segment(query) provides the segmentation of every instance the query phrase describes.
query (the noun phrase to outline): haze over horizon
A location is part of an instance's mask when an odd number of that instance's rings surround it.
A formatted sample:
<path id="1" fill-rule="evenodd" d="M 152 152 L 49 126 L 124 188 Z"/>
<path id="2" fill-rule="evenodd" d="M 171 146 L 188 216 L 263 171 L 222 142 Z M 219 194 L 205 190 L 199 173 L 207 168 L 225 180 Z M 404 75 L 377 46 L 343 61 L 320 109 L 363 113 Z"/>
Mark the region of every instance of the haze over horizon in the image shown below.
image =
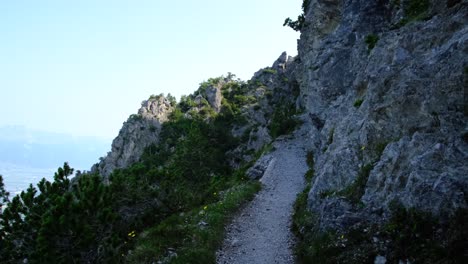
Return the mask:
<path id="1" fill-rule="evenodd" d="M 113 139 L 129 115 L 136 112 L 141 102 L 152 94 L 169 93 L 177 97 L 194 92 L 202 81 L 231 72 L 246 81 L 259 69 L 270 65 L 284 51 L 295 56 L 298 33 L 282 25 L 286 17 L 296 17 L 300 12 L 301 1 L 260 0 L 256 1 L 188 1 L 168 2 L 144 0 L 130 3 L 126 1 L 81 1 L 77 2 L 48 0 L 44 1 L 17 1 L 3 3 L 0 12 L 0 33 L 3 39 L 0 43 L 0 85 L 2 89 L 0 126 L 25 126 L 32 129 L 64 133 L 77 136 L 90 136 Z"/>

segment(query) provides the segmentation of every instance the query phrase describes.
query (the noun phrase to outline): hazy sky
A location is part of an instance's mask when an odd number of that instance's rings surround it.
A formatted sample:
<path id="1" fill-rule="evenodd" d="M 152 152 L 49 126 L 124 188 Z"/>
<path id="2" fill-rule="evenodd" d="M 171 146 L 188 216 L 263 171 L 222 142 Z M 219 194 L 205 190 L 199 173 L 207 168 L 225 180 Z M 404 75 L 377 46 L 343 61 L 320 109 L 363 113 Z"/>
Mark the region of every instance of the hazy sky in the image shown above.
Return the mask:
<path id="1" fill-rule="evenodd" d="M 179 97 L 197 90 L 199 82 L 231 72 L 245 80 L 250 79 L 254 72 L 263 67 L 270 66 L 283 50 L 295 56 L 298 33 L 281 25 L 286 17 L 297 17 L 300 11 L 302 0 L 181 0 L 177 1 L 143 0 L 82 0 L 78 1 L 56 0 L 16 0 L 0 2 L 0 125 L 23 125 L 31 128 L 82 135 L 113 138 L 129 115 L 136 112 L 141 102 L 152 94 L 169 93 Z"/>

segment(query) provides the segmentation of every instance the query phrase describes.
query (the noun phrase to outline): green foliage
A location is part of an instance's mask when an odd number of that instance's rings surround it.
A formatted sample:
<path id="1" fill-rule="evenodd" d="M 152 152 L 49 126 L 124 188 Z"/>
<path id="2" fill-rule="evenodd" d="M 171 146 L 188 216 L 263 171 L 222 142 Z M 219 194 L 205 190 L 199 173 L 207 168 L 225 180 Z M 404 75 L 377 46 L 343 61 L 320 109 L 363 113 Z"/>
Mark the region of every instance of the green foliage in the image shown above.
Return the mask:
<path id="1" fill-rule="evenodd" d="M 379 36 L 374 34 L 369 34 L 371 35 L 367 35 L 365 39 L 365 43 L 367 44 L 368 50 L 369 51 L 371 51 L 376 45 L 379 40 Z"/>
<path id="2" fill-rule="evenodd" d="M 325 190 L 321 191 L 319 195 L 320 199 L 324 199 L 328 197 L 336 195 L 336 190 L 331 190 L 332 189 L 328 190 Z"/>
<path id="3" fill-rule="evenodd" d="M 275 74 L 277 73 L 277 71 L 273 69 L 269 68 L 265 69 L 263 69 L 263 71 L 264 73 Z"/>
<path id="4" fill-rule="evenodd" d="M 314 157 L 313 152 L 310 151 L 307 153 L 306 160 L 308 167 L 309 165 L 309 169 L 306 173 L 305 177 L 306 181 L 310 183 L 313 177 L 315 172 L 314 169 Z"/>
<path id="5" fill-rule="evenodd" d="M 0 176 L 0 214 L 1 214 L 4 203 L 5 205 L 9 200 L 9 192 L 6 191 L 5 188 L 3 181 L 3 178 L 1 174 Z"/>
<path id="6" fill-rule="evenodd" d="M 171 104 L 171 106 L 176 106 L 177 104 L 176 98 L 175 97 L 170 94 L 172 93 L 168 93 L 166 97 L 168 99 Z"/>
<path id="7" fill-rule="evenodd" d="M 134 121 L 139 121 L 143 119 L 143 117 L 141 115 L 137 114 L 131 114 L 127 120 L 127 122 Z"/>
<path id="8" fill-rule="evenodd" d="M 333 143 L 334 137 L 335 128 L 333 127 L 330 131 L 328 137 L 328 139 L 327 144 L 330 145 Z"/>
<path id="9" fill-rule="evenodd" d="M 375 148 L 377 157 L 377 161 L 381 159 L 380 158 L 383 153 L 389 142 L 388 141 L 385 141 L 378 143 Z"/>
<path id="10" fill-rule="evenodd" d="M 398 24 L 394 27 L 398 28 L 403 26 L 411 22 L 423 20 L 427 18 L 430 5 L 430 1 L 428 0 L 410 0 L 406 1 L 402 1 L 401 4 L 403 9 L 404 15 L 405 15 L 403 19 L 398 22 Z M 396 4 L 400 5 L 400 1 L 399 0 Z"/>
<path id="11" fill-rule="evenodd" d="M 357 99 L 354 103 L 353 105 L 355 108 L 359 108 L 362 104 L 364 100 L 360 98 L 361 99 Z"/>
<path id="12" fill-rule="evenodd" d="M 297 261 L 299 263 L 323 263 L 327 264 L 342 263 L 352 264 L 357 263 L 373 263 L 376 255 L 373 248 L 369 247 L 367 243 L 371 243 L 371 239 L 366 232 L 356 229 L 351 229 L 347 232 L 344 233 L 333 230 L 323 231 L 319 231 L 314 224 L 313 218 L 311 223 L 309 223 L 309 228 L 304 228 L 303 234 L 304 232 L 303 238 L 296 249 Z"/>
<path id="13" fill-rule="evenodd" d="M 306 181 L 310 182 L 313 179 L 315 172 L 313 168 L 311 168 L 306 172 L 305 177 Z"/>
<path id="14" fill-rule="evenodd" d="M 300 31 L 305 25 L 305 14 L 310 4 L 310 0 L 304 0 L 302 5 L 302 9 L 303 13 L 302 14 L 298 16 L 297 20 L 294 21 L 290 18 L 289 17 L 285 19 L 283 26 L 288 26 L 292 28 L 292 29 L 296 31 Z"/>
<path id="15" fill-rule="evenodd" d="M 230 74 L 226 78 L 222 77 L 208 80 L 200 85 L 199 94 L 210 85 L 222 85 L 223 101 L 220 113 L 214 114 L 207 103 L 195 104 L 193 95 L 184 96 L 171 114 L 169 120 L 160 127 L 159 144 L 147 147 L 139 161 L 124 169 L 117 169 L 107 178 L 90 174 L 82 174 L 71 182 L 69 178 L 74 172 L 66 163 L 57 171 L 53 182 L 43 180 L 10 200 L 0 216 L 0 254 L 6 262 L 17 263 L 26 259 L 31 263 L 119 263 L 127 260 L 137 262 L 141 259 L 157 260 L 167 255 L 167 249 L 172 246 L 177 252 L 178 258 L 171 260 L 175 263 L 193 263 L 195 258 L 201 263 L 213 263 L 215 250 L 222 238 L 223 227 L 230 214 L 244 201 L 251 198 L 259 187 L 258 183 L 246 182 L 244 175 L 245 168 L 234 172 L 229 165 L 226 153 L 238 146 L 240 142 L 230 134 L 234 124 L 246 124 L 242 108 L 255 103 L 257 98 L 247 95 L 253 85 L 233 80 L 234 75 Z M 290 130 L 288 120 L 283 124 L 283 117 L 291 120 L 294 112 L 278 111 L 273 119 L 279 124 L 277 131 L 282 132 Z M 127 121 L 138 121 L 143 118 L 139 115 L 131 115 Z M 0 178 L 0 199 L 6 195 Z M 264 149 L 254 154 L 255 158 L 272 146 L 267 144 Z M 158 128 L 150 126 L 140 126 L 154 132 Z M 168 96 L 169 101 L 176 103 Z"/>
<path id="16" fill-rule="evenodd" d="M 5 189 L 2 175 L 0 175 L 0 216 L 2 215 L 3 211 L 3 207 L 5 204 L 9 202 L 9 194 Z M 6 230 L 2 227 L 6 225 L 5 224 L 3 217 L 0 217 L 0 253 L 4 255 L 3 249 L 7 247 L 7 243 L 5 242 L 7 235 Z"/>
<path id="17" fill-rule="evenodd" d="M 430 251 L 436 252 L 441 249 L 433 247 L 432 243 L 427 243 L 426 238 L 433 238 L 435 235 L 435 230 L 433 230 L 437 223 L 436 222 L 429 213 L 421 212 L 414 209 L 407 209 L 401 206 L 397 206 L 396 208 L 393 208 L 392 216 L 389 222 L 384 227 L 385 234 L 393 241 L 391 250 L 393 254 L 392 259 L 409 259 L 413 255 L 427 254 L 430 252 L 420 252 L 421 248 Z M 413 263 L 414 259 L 411 260 Z"/>
<path id="18" fill-rule="evenodd" d="M 273 138 L 277 138 L 278 136 L 288 134 L 294 131 L 301 122 L 293 116 L 296 114 L 296 110 L 294 106 L 283 105 L 279 105 L 275 110 L 272 118 L 268 126 L 270 134 Z"/>
<path id="19" fill-rule="evenodd" d="M 406 16 L 409 20 L 413 20 L 422 19 L 424 15 L 428 15 L 426 13 L 428 10 L 430 6 L 430 1 L 428 0 L 410 0 L 404 5 L 403 9 Z"/>
<path id="20" fill-rule="evenodd" d="M 311 186 L 309 183 L 304 190 L 298 195 L 294 204 L 294 211 L 292 219 L 293 223 L 292 227 L 293 231 L 299 239 L 298 243 L 296 246 L 295 252 L 299 260 L 306 255 L 307 247 L 309 246 L 308 235 L 308 231 L 314 228 L 315 221 L 314 216 L 307 208 L 307 199 Z"/>
<path id="21" fill-rule="evenodd" d="M 297 259 L 299 263 L 306 263 L 306 257 L 310 248 L 310 238 L 309 233 L 314 229 L 315 223 L 315 216 L 308 210 L 307 205 L 307 200 L 311 187 L 311 182 L 314 175 L 314 155 L 311 151 L 306 154 L 306 163 L 308 164 L 309 168 L 305 175 L 305 179 L 307 184 L 304 190 L 298 195 L 294 204 L 294 208 L 292 220 L 292 229 L 298 238 L 298 242 L 296 245 L 295 252 Z"/>
<path id="22" fill-rule="evenodd" d="M 388 257 L 390 261 L 396 261 L 402 259 L 406 259 L 414 263 L 466 263 L 468 260 L 468 250 L 466 238 L 468 234 L 468 210 L 464 209 L 460 209 L 451 217 L 447 223 L 440 223 L 429 213 L 423 212 L 413 208 L 407 209 L 397 203 L 392 206 L 392 216 L 389 221 L 383 227 L 381 231 L 383 239 L 389 240 L 392 242 L 388 245 L 390 253 Z"/>
<path id="23" fill-rule="evenodd" d="M 175 214 L 148 230 L 137 240 L 135 249 L 127 258 L 127 262 L 132 263 L 148 263 L 156 261 L 165 257 L 167 248 L 177 249 L 177 257 L 169 258 L 169 263 L 215 263 L 215 252 L 220 245 L 223 239 L 224 227 L 230 216 L 246 201 L 252 199 L 254 195 L 260 188 L 259 182 L 249 182 L 233 184 L 238 186 L 230 188 L 223 192 L 219 193 L 214 192 L 213 195 L 216 199 L 214 202 L 194 209 L 188 212 L 179 214 Z"/>
<path id="24" fill-rule="evenodd" d="M 314 166 L 314 155 L 312 151 L 309 151 L 306 156 L 306 162 L 309 167 L 309 168 L 313 168 Z"/>
<path id="25" fill-rule="evenodd" d="M 318 70 L 319 68 L 320 70 L 320 66 L 318 65 L 313 65 L 315 66 L 311 66 L 307 69 L 314 71 Z"/>
<path id="26" fill-rule="evenodd" d="M 365 190 L 365 187 L 371 171 L 373 168 L 373 164 L 366 164 L 365 166 L 361 167 L 361 168 L 355 181 L 350 185 L 346 188 L 337 193 L 338 195 L 342 195 L 344 196 L 354 204 L 357 204 L 360 200 L 364 194 Z"/>
<path id="27" fill-rule="evenodd" d="M 395 205 L 392 210 L 390 219 L 381 225 L 358 224 L 344 231 L 333 230 L 319 231 L 313 215 L 294 221 L 295 229 L 300 231 L 299 240 L 296 249 L 298 263 L 373 263 L 377 255 L 385 256 L 388 263 L 397 263 L 401 261 L 408 261 L 412 263 L 466 263 L 468 259 L 468 244 L 466 240 L 468 233 L 468 209 L 459 209 L 447 222 L 441 223 L 428 213 L 417 210 L 413 208 L 406 209 L 400 205 Z M 375 244 L 374 239 L 381 242 Z"/>
<path id="28" fill-rule="evenodd" d="M 290 17 L 286 18 L 283 24 L 283 26 L 288 26 L 294 30 L 297 31 L 301 31 L 304 26 L 305 22 L 305 18 L 304 14 L 302 14 L 298 16 L 297 20 L 293 21 Z"/>
<path id="29" fill-rule="evenodd" d="M 209 108 L 202 108 L 200 112 L 188 118 L 183 114 L 194 106 L 193 96 L 185 96 L 161 128 L 160 133 L 160 144 L 151 146 L 146 149 L 138 162 L 125 169 L 116 170 L 110 175 L 108 183 L 104 184 L 102 176 L 83 174 L 72 184 L 68 178 L 74 171 L 66 164 L 58 170 L 52 183 L 42 179 L 37 188 L 31 186 L 28 190 L 13 198 L 1 216 L 0 229 L 1 243 L 0 254 L 13 263 L 26 258 L 31 262 L 48 263 L 71 263 L 75 262 L 92 263 L 115 263 L 123 260 L 122 255 L 126 255 L 134 247 L 137 236 L 143 230 L 154 227 L 179 215 L 204 205 L 220 202 L 220 193 L 227 189 L 234 189 L 238 186 L 246 186 L 237 199 L 246 198 L 245 193 L 253 190 L 252 184 L 245 183 L 242 176 L 229 167 L 225 153 L 237 146 L 238 140 L 232 137 L 230 132 L 234 124 L 242 121 L 240 107 L 253 101 L 252 97 L 246 96 L 247 87 L 241 82 L 230 81 L 224 85 L 226 97 L 221 112 L 213 116 Z M 186 256 L 205 256 L 214 252 L 210 246 L 210 251 L 202 250 L 187 252 Z M 230 200 L 226 200 L 226 213 L 233 208 Z M 140 115 L 131 115 L 129 120 L 142 120 Z M 209 79 L 210 85 L 222 79 Z M 203 111 L 212 118 L 206 121 Z M 217 238 L 221 229 L 216 227 Z M 0 195 L 3 187 L 0 183 Z M 183 238 L 174 236 L 175 240 Z M 151 126 L 149 130 L 157 130 Z"/>
<path id="30" fill-rule="evenodd" d="M 224 78 L 225 77 L 221 76 L 219 77 L 213 78 L 209 78 L 208 80 L 201 83 L 200 83 L 198 92 L 203 94 L 205 93 L 207 88 L 211 86 L 215 86 L 219 84 Z M 231 78 L 236 76 L 234 75 L 229 75 L 231 76 Z"/>
<path id="31" fill-rule="evenodd" d="M 112 198 L 106 186 L 101 182 L 102 178 L 96 175 L 84 175 L 72 186 L 69 179 L 73 172 L 66 162 L 55 174 L 53 182 L 49 182 L 44 179 L 37 185 L 38 190 L 31 185 L 27 190 L 16 196 L 8 204 L 1 217 L 0 231 L 2 238 L 0 252 L 7 262 L 19 262 L 26 258 L 32 263 L 70 263 L 78 261 L 108 261 L 111 254 L 112 242 L 117 238 L 113 235 L 114 225 L 110 224 L 117 220 L 117 216 L 112 211 Z M 96 254 L 99 247 L 101 254 Z"/>
<path id="32" fill-rule="evenodd" d="M 256 102 L 256 98 L 254 96 L 236 95 L 235 94 L 234 99 L 235 103 L 240 106 L 245 105 L 251 104 Z"/>
<path id="33" fill-rule="evenodd" d="M 181 99 L 179 104 L 178 107 L 181 111 L 182 112 L 184 113 L 190 110 L 191 108 L 196 106 L 195 102 L 193 100 L 192 96 L 187 96 L 183 95 L 182 97 L 181 95 Z"/>
<path id="34" fill-rule="evenodd" d="M 399 8 L 400 6 L 400 0 L 391 0 L 390 5 L 392 6 L 390 7 L 395 7 Z"/>
<path id="35" fill-rule="evenodd" d="M 162 93 L 158 95 L 152 94 L 149 98 L 149 100 L 157 100 L 162 97 L 164 97 L 164 94 Z"/>
<path id="36" fill-rule="evenodd" d="M 242 134 L 241 139 L 240 137 L 241 142 L 248 142 L 249 138 L 250 138 L 250 134 L 252 130 L 250 129 L 246 129 Z"/>

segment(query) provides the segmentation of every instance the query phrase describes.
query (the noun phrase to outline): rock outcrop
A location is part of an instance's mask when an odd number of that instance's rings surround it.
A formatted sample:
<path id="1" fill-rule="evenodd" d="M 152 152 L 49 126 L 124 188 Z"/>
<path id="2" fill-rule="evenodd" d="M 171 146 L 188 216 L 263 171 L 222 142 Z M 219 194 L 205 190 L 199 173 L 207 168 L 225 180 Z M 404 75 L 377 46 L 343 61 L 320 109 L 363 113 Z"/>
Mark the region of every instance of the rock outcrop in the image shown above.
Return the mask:
<path id="1" fill-rule="evenodd" d="M 255 73 L 251 81 L 235 83 L 241 91 L 229 100 L 236 108 L 236 119 L 230 132 L 240 141 L 229 153 L 230 163 L 235 168 L 255 160 L 270 142 L 284 139 L 283 133 L 294 126 L 284 120 L 298 115 L 309 130 L 304 146 L 314 157 L 314 174 L 306 205 L 317 221 L 316 230 L 348 230 L 354 226 L 380 225 L 390 218 L 392 205 L 396 204 L 426 212 L 443 221 L 453 216 L 458 209 L 468 209 L 468 105 L 467 101 L 468 65 L 468 2 L 464 0 L 377 0 L 305 0 L 303 19 L 298 20 L 297 28 L 301 30 L 297 57 L 290 57 L 284 52 L 272 65 Z M 130 117 L 113 143 L 112 151 L 92 169 L 107 177 L 115 168 L 123 168 L 138 160 L 145 147 L 158 141 L 160 127 L 174 107 L 163 96 L 144 102 L 138 115 Z M 186 97 L 179 105 L 186 118 L 190 118 L 193 112 L 207 120 L 227 109 L 233 112 L 224 97 L 229 96 L 233 78 L 229 77 L 208 80 L 194 95 Z M 264 155 L 247 173 L 251 179 L 261 178 L 272 158 Z M 375 260 L 385 264 L 384 257 L 378 256 Z"/>
<path id="2" fill-rule="evenodd" d="M 308 200 L 310 210 L 319 216 L 321 228 L 345 229 L 360 222 L 379 222 L 389 214 L 389 205 L 396 202 L 407 208 L 416 208 L 441 218 L 452 215 L 458 208 L 468 208 L 468 157 L 466 97 L 466 84 L 468 60 L 468 1 L 429 1 L 418 10 L 410 10 L 409 3 L 415 1 L 391 1 L 311 0 L 305 11 L 305 20 L 298 45 L 300 63 L 295 75 L 301 90 L 300 98 L 314 128 L 309 132 L 313 143 L 310 147 L 315 157 L 315 176 Z M 345 193 L 350 188 L 359 188 L 359 201 L 352 201 Z"/>
<path id="3" fill-rule="evenodd" d="M 161 124 L 167 120 L 174 107 L 170 101 L 163 96 L 152 96 L 150 99 L 143 101 L 137 114 L 131 115 L 123 125 L 117 137 L 113 140 L 112 149 L 98 164 L 94 165 L 90 171 L 99 173 L 106 178 L 115 169 L 124 168 L 138 161 L 143 152 L 149 145 L 158 143 Z"/>
<path id="4" fill-rule="evenodd" d="M 222 85 L 220 84 L 215 86 L 210 86 L 206 89 L 205 93 L 206 93 L 207 100 L 211 106 L 215 111 L 219 113 L 221 109 L 222 97 L 221 91 Z"/>
<path id="5" fill-rule="evenodd" d="M 246 93 L 246 98 L 251 98 L 252 102 L 243 106 L 242 112 L 246 122 L 242 124 L 235 125 L 232 131 L 233 136 L 244 138 L 246 142 L 241 143 L 238 148 L 234 150 L 232 154 L 237 162 L 231 162 L 235 168 L 239 163 L 252 161 L 254 157 L 252 154 L 259 151 L 274 140 L 277 135 L 272 135 L 271 132 L 273 123 L 278 122 L 282 122 L 285 118 L 290 117 L 288 113 L 275 121 L 275 115 L 286 109 L 295 111 L 301 107 L 299 95 L 299 85 L 295 79 L 295 75 L 298 62 L 294 57 L 289 56 L 284 51 L 275 62 L 269 67 L 261 69 L 255 73 L 251 80 L 248 81 L 249 89 Z"/>

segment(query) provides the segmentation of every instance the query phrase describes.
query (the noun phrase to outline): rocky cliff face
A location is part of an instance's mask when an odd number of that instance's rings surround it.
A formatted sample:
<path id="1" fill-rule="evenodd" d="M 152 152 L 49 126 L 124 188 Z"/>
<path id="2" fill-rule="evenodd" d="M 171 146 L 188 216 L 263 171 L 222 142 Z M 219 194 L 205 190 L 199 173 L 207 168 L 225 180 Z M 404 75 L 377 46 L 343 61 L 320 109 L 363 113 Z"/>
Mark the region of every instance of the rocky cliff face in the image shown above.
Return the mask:
<path id="1" fill-rule="evenodd" d="M 130 116 L 121 129 L 118 136 L 113 140 L 112 149 L 98 164 L 94 165 L 91 171 L 99 173 L 107 178 L 114 169 L 123 168 L 127 167 L 131 164 L 137 162 L 147 146 L 158 142 L 162 123 L 168 120 L 169 115 L 175 107 L 165 96 L 152 96 L 150 99 L 143 101 L 138 113 Z"/>
<path id="2" fill-rule="evenodd" d="M 377 0 L 305 0 L 304 5 L 304 21 L 300 21 L 301 36 L 298 42 L 298 57 L 292 58 L 284 52 L 273 65 L 257 72 L 251 80 L 236 89 L 246 89 L 229 101 L 239 103 L 243 122 L 235 123 L 231 133 L 242 141 L 230 154 L 232 167 L 237 167 L 255 159 L 255 154 L 291 127 L 285 119 L 297 114 L 311 128 L 308 132 L 311 144 L 305 145 L 313 154 L 315 162 L 315 175 L 308 198 L 308 208 L 317 216 L 319 229 L 345 230 L 358 224 L 382 223 L 389 217 L 391 204 L 399 204 L 406 208 L 417 208 L 441 219 L 449 218 L 459 208 L 468 208 L 468 130 L 467 122 L 468 44 L 468 2 L 464 0 Z M 157 142 L 161 125 L 174 108 L 164 96 L 144 101 L 138 115 L 129 118 L 112 144 L 112 151 L 92 169 L 106 176 L 115 169 L 125 167 L 138 160 L 145 147 Z M 229 108 L 224 99 L 231 94 L 232 81 L 229 77 L 211 81 L 180 103 L 184 113 L 189 118 L 190 112 L 203 113 L 209 121 L 211 110 L 216 113 Z M 266 155 L 249 172 L 251 178 L 259 178 L 270 161 Z"/>
<path id="3" fill-rule="evenodd" d="M 305 18 L 298 46 L 300 62 L 295 76 L 300 84 L 301 92 L 300 99 L 314 128 L 309 132 L 314 144 L 309 146 L 315 157 L 315 176 L 308 200 L 309 209 L 318 215 L 321 228 L 343 229 L 361 222 L 379 222 L 389 214 L 389 205 L 396 202 L 407 208 L 417 208 L 442 218 L 452 215 L 457 208 L 468 208 L 468 188 L 467 95 L 466 86 L 468 59 L 468 1 L 425 1 L 311 0 L 306 3 Z"/>

